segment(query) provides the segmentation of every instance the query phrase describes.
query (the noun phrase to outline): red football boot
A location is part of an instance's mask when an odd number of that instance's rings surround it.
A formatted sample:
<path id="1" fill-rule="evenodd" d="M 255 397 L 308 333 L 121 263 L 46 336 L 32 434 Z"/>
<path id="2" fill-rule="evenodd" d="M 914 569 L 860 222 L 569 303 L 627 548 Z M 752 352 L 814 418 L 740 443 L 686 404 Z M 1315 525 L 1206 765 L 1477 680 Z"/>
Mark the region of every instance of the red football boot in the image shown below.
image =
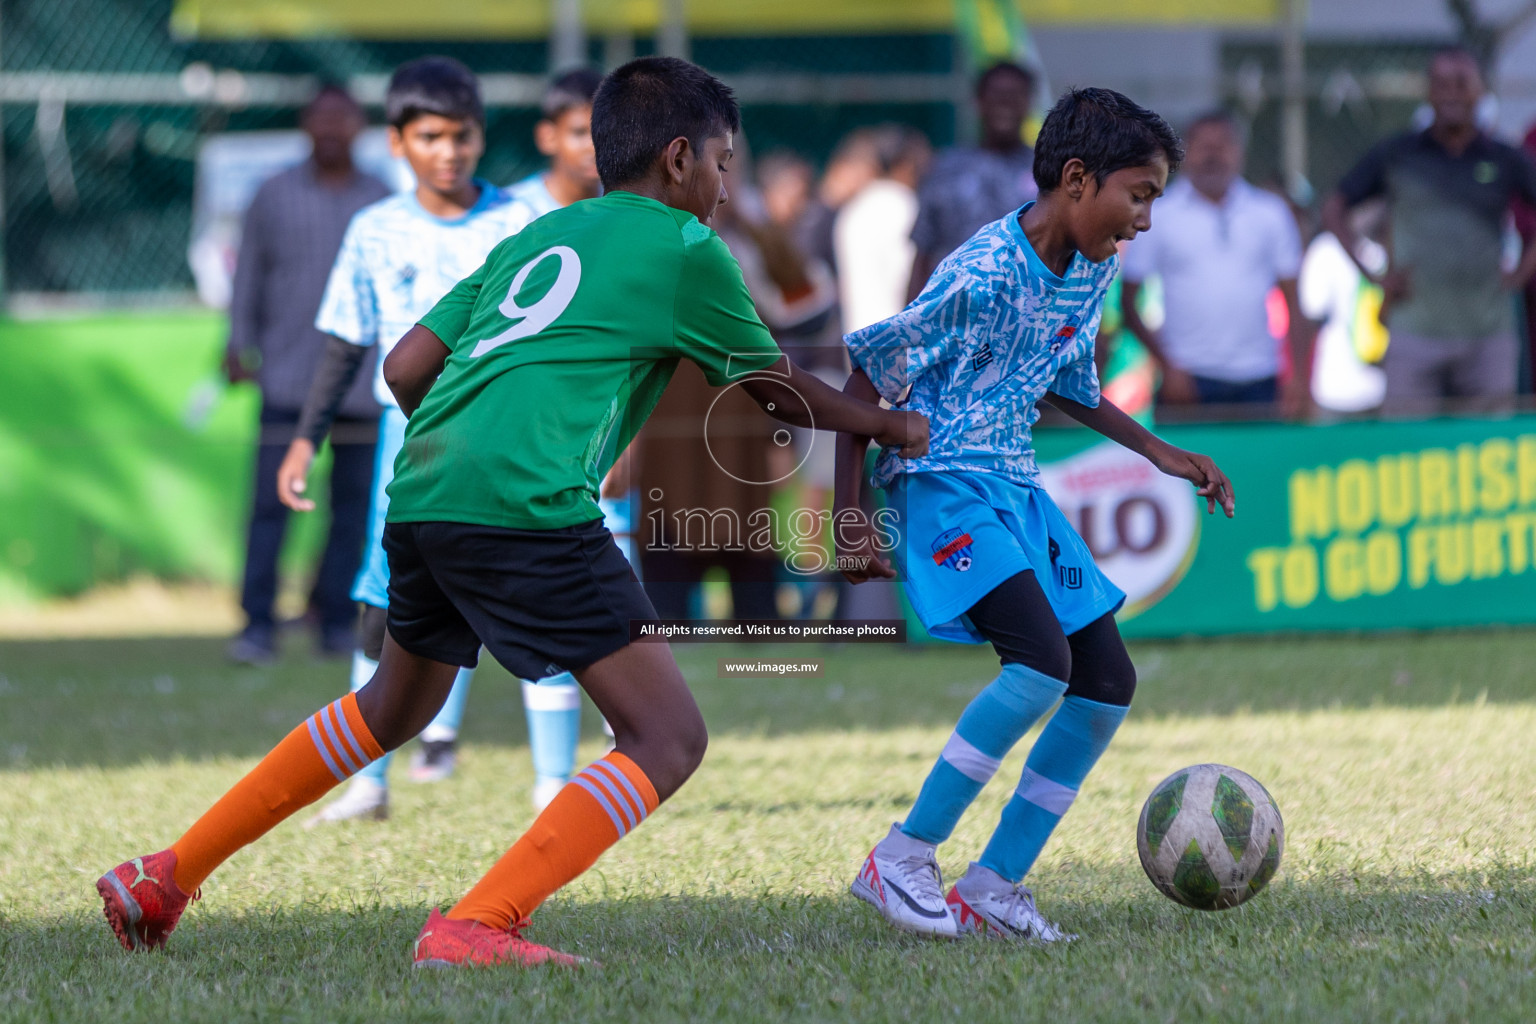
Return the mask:
<path id="1" fill-rule="evenodd" d="M 104 902 L 104 915 L 122 945 L 129 950 L 151 949 L 163 946 L 189 902 L 198 896 L 183 894 L 172 877 L 178 859 L 170 849 L 142 857 L 137 857 L 120 865 L 99 879 L 96 887 Z"/>
<path id="2" fill-rule="evenodd" d="M 449 920 L 434 908 L 415 943 L 414 965 L 419 968 L 510 965 L 527 967 L 551 964 L 568 967 L 591 966 L 593 962 L 523 939 L 518 925 L 506 930 L 498 930 L 472 920 Z"/>

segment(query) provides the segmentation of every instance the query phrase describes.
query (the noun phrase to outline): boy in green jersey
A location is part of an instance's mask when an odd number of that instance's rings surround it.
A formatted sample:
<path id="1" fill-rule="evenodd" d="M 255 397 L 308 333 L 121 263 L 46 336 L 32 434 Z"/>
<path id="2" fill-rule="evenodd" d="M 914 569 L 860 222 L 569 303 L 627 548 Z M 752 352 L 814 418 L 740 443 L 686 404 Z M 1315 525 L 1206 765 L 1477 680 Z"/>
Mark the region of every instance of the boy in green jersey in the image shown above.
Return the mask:
<path id="1" fill-rule="evenodd" d="M 520 933 L 539 903 L 582 872 L 682 785 L 701 760 L 707 740 L 702 716 L 665 642 L 631 642 L 656 614 L 604 524 L 597 503 L 601 479 L 651 411 L 681 357 L 695 361 L 714 386 L 739 385 L 770 414 L 791 424 L 869 436 L 911 458 L 927 451 L 927 420 L 845 397 L 785 359 L 756 315 L 738 266 L 709 224 L 719 202 L 740 114 L 730 90 L 703 70 L 676 58 L 641 58 L 608 75 L 594 101 L 592 130 L 606 195 L 549 213 L 496 247 L 485 262 L 403 337 L 385 361 L 384 376 L 410 420 L 392 484 L 384 544 L 390 563 L 387 633 L 378 670 L 367 686 L 321 710 L 294 731 L 167 851 L 123 863 L 98 882 L 110 923 L 129 948 L 163 944 L 190 898 L 173 878 L 178 855 L 214 865 L 427 725 L 443 702 L 459 667 L 474 665 L 481 643 L 514 675 L 531 679 L 570 669 L 615 730 L 616 749 L 574 777 L 483 879 L 445 915 L 433 910 L 414 947 L 416 965 L 577 963 L 579 959 L 527 941 Z"/>

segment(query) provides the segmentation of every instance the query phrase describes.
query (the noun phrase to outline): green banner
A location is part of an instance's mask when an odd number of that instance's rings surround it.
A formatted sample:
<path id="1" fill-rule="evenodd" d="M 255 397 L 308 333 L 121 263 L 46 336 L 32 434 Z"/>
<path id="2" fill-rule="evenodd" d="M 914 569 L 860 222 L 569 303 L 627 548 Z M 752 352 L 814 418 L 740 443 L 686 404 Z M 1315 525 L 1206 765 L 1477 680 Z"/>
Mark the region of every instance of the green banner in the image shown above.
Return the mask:
<path id="1" fill-rule="evenodd" d="M 553 5 L 547 0 L 467 0 L 439 7 L 410 0 L 176 0 L 171 17 L 171 30 L 181 37 L 220 38 L 301 38 L 319 36 L 351 36 L 368 39 L 406 39 L 540 38 L 550 33 Z M 689 31 L 701 36 L 768 35 L 863 32 L 878 33 L 949 31 L 956 23 L 955 0 L 776 0 L 772 3 L 712 3 L 691 0 L 683 5 Z M 1090 5 L 1073 0 L 977 0 L 989 9 L 1005 8 L 1007 17 L 1027 16 L 1032 23 L 1207 24 L 1266 24 L 1275 22 L 1280 10 L 1278 0 L 1104 0 Z M 581 10 L 586 29 L 595 32 L 654 32 L 663 19 L 666 5 L 659 0 L 582 0 Z"/>
<path id="2" fill-rule="evenodd" d="M 1238 515 L 1232 520 L 1206 514 L 1186 483 L 1158 475 L 1145 461 L 1108 443 L 1084 448 L 1081 431 L 1044 432 L 1040 442 L 1047 487 L 1093 550 L 1099 566 L 1129 594 L 1121 625 L 1127 635 L 1160 637 L 1302 630 L 1342 630 L 1475 626 L 1536 621 L 1536 415 L 1505 418 L 1367 422 L 1320 426 L 1272 424 L 1167 427 L 1161 431 L 1172 443 L 1213 456 L 1235 483 Z"/>
<path id="3" fill-rule="evenodd" d="M 74 594 L 137 575 L 227 583 L 239 582 L 248 514 L 259 399 L 254 386 L 225 387 L 217 373 L 226 329 L 222 314 L 196 312 L 0 322 L 0 523 L 0 605 Z M 312 563 L 328 519 L 324 511 L 292 518 L 284 565 L 291 572 Z M 327 488 L 321 483 L 310 491 L 322 499 Z"/>

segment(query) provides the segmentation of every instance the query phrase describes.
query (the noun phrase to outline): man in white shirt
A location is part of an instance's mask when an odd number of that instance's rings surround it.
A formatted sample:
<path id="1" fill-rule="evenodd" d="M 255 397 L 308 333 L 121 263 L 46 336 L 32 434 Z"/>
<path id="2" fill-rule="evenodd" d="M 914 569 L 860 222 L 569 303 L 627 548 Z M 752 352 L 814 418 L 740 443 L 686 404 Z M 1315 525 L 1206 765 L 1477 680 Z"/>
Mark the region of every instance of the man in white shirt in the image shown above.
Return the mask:
<path id="1" fill-rule="evenodd" d="M 873 134 L 882 174 L 852 197 L 837 214 L 833 232 L 844 333 L 854 331 L 892 316 L 907 305 L 907 288 L 917 250 L 910 236 L 918 215 L 917 185 L 923 178 L 932 154 L 926 138 L 913 129 L 897 126 L 877 128 Z"/>
<path id="2" fill-rule="evenodd" d="M 1287 414 L 1298 414 L 1306 404 L 1306 328 L 1298 307 L 1297 284 L 1302 246 L 1295 221 L 1285 201 L 1241 179 L 1245 148 L 1238 125 L 1225 113 L 1213 113 L 1196 120 L 1186 132 L 1187 156 L 1179 178 L 1159 202 L 1152 228 L 1127 247 L 1123 264 L 1125 325 L 1146 347 L 1162 373 L 1159 404 L 1231 404 L 1280 402 Z M 1292 372 L 1282 395 L 1279 388 L 1280 347 L 1268 327 L 1267 296 L 1278 286 L 1288 306 Z M 1141 318 L 1136 301 L 1143 282 L 1154 275 L 1161 279 L 1165 314 L 1161 329 L 1155 331 Z"/>

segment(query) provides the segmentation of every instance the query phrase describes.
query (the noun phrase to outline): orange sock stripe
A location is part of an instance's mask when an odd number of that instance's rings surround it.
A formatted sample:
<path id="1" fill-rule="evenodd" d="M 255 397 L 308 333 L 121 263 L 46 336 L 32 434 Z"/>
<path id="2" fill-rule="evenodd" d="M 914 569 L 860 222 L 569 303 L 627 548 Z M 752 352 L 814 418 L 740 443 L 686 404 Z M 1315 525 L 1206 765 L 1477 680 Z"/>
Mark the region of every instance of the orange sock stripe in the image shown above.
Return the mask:
<path id="1" fill-rule="evenodd" d="M 385 752 L 375 739 L 366 724 L 358 707 L 355 693 L 349 693 L 335 703 L 341 713 L 342 721 L 348 728 L 348 737 L 357 744 L 360 752 L 370 762 L 383 756 Z"/>
<path id="2" fill-rule="evenodd" d="M 356 699 L 350 694 L 309 717 L 278 744 L 256 767 L 238 782 L 171 847 L 178 857 L 173 879 L 183 892 L 193 892 L 220 863 L 297 811 L 314 802 L 357 769 L 383 753 L 356 708 Z"/>
<path id="3" fill-rule="evenodd" d="M 355 695 L 349 695 L 323 708 L 308 720 L 307 727 L 313 742 L 323 761 L 338 781 L 344 781 L 383 754 L 368 730 L 356 705 Z M 370 748 L 379 753 L 370 753 Z"/>
<path id="4" fill-rule="evenodd" d="M 615 751 L 581 771 L 555 798 L 530 828 L 446 916 L 453 920 L 476 920 L 492 928 L 503 928 L 530 915 L 548 896 L 588 869 L 610 847 L 653 812 L 659 802 L 653 785 L 633 760 Z"/>
<path id="5" fill-rule="evenodd" d="M 626 755 L 614 749 L 596 764 L 617 768 L 635 788 L 640 796 L 647 814 L 651 813 L 659 806 L 660 800 L 650 780 L 635 762 Z"/>

